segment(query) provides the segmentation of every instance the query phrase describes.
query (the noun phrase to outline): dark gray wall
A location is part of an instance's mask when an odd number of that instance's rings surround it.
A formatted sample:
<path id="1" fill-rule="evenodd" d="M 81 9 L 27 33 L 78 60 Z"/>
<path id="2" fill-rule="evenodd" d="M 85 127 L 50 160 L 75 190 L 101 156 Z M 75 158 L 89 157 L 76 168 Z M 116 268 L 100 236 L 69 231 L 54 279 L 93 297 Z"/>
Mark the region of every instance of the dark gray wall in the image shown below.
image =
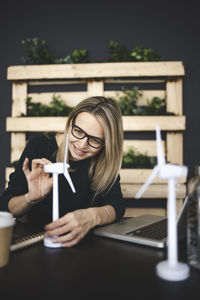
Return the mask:
<path id="1" fill-rule="evenodd" d="M 182 60 L 185 66 L 186 74 L 184 80 L 183 103 L 184 113 L 187 118 L 187 129 L 184 135 L 184 162 L 189 168 L 189 177 L 195 164 L 199 164 L 200 143 L 199 138 L 199 111 L 200 107 L 199 94 L 199 78 L 200 66 L 199 53 L 200 21 L 196 1 L 162 1 L 126 1 L 79 1 L 41 1 L 28 1 L 23 3 L 19 1 L 11 2 L 7 1 L 1 2 L 0 21 L 0 35 L 1 39 L 0 56 L 0 134 L 1 138 L 0 143 L 1 158 L 0 163 L 0 194 L 4 188 L 4 168 L 9 165 L 10 147 L 10 134 L 5 132 L 6 117 L 11 116 L 11 83 L 6 80 L 7 67 L 11 65 L 17 65 L 21 63 L 20 58 L 23 54 L 23 50 L 20 44 L 21 39 L 36 37 L 46 40 L 51 51 L 59 57 L 63 57 L 71 53 L 74 48 L 85 48 L 89 50 L 89 57 L 92 62 L 99 61 L 104 61 L 108 59 L 108 44 L 111 39 L 127 46 L 127 48 L 131 48 L 138 44 L 155 49 L 164 56 L 165 60 L 171 61 Z"/>

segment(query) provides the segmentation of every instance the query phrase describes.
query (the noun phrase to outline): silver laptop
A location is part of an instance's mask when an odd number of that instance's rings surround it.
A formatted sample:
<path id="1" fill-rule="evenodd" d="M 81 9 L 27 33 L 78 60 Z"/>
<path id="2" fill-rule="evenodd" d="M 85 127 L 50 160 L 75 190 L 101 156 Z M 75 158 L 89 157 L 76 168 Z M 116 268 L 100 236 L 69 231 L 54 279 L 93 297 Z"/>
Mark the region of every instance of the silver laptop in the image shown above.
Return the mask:
<path id="1" fill-rule="evenodd" d="M 97 227 L 93 230 L 93 234 L 100 236 L 126 241 L 138 244 L 160 248 L 164 248 L 167 244 L 167 218 L 165 217 L 153 215 L 142 215 L 137 217 L 131 218 L 125 218 L 118 222 L 103 226 Z M 188 198 L 187 196 L 184 201 L 181 209 L 177 218 L 177 229 L 178 239 L 183 239 L 186 235 L 186 218 Z"/>

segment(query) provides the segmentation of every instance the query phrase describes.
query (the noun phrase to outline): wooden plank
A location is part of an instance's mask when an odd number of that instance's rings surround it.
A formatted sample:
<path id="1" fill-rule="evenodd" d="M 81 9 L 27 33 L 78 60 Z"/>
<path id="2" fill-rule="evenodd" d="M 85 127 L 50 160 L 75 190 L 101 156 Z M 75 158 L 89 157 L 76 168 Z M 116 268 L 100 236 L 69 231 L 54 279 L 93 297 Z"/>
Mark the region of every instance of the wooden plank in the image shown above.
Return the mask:
<path id="1" fill-rule="evenodd" d="M 172 133 L 168 132 L 167 135 L 166 141 L 167 153 L 167 160 L 168 162 L 182 165 L 183 163 L 183 134 L 181 133 Z"/>
<path id="2" fill-rule="evenodd" d="M 131 169 L 121 169 L 120 171 L 121 183 L 130 184 L 137 184 L 146 182 L 146 181 L 152 172 L 152 169 L 139 169 L 133 168 Z M 163 184 L 167 184 L 167 182 L 159 178 L 161 177 L 156 177 L 154 181 L 153 180 L 153 184 L 158 184 L 156 183 Z M 186 178 L 181 178 L 176 181 L 180 183 L 184 183 L 186 182 Z"/>
<path id="3" fill-rule="evenodd" d="M 13 117 L 19 116 L 22 114 L 20 113 L 26 114 L 26 106 L 27 88 L 27 82 L 13 82 L 12 85 L 12 113 L 11 113 Z"/>
<path id="4" fill-rule="evenodd" d="M 14 173 L 14 168 L 12 167 L 7 167 L 6 170 L 6 176 L 5 177 L 8 182 L 9 176 L 13 171 Z"/>
<path id="5" fill-rule="evenodd" d="M 178 215 L 182 207 L 185 197 L 181 198 L 176 199 L 176 214 Z M 167 209 L 168 204 L 168 200 L 166 203 L 166 212 L 168 208 Z"/>
<path id="6" fill-rule="evenodd" d="M 166 93 L 167 103 L 166 107 L 168 113 L 169 112 L 173 113 L 177 115 L 181 115 L 183 114 L 182 99 L 182 79 L 180 78 L 177 79 L 172 81 L 173 80 L 168 80 L 166 84 Z"/>
<path id="7" fill-rule="evenodd" d="M 123 123 L 124 131 L 155 131 L 156 125 L 159 125 L 161 129 L 165 131 L 170 130 L 177 131 L 185 129 L 185 116 L 140 116 L 142 117 L 134 116 L 123 116 Z M 10 131 L 17 132 L 41 132 L 45 131 L 50 132 L 50 131 L 57 132 L 57 131 L 61 132 L 64 130 L 67 117 L 32 117 L 12 118 L 8 117 L 7 120 L 6 129 L 9 133 Z"/>
<path id="8" fill-rule="evenodd" d="M 155 131 L 156 125 L 159 125 L 161 130 L 166 131 L 171 130 L 169 131 L 185 130 L 185 116 L 135 116 L 123 116 L 123 123 L 124 131 Z"/>
<path id="9" fill-rule="evenodd" d="M 80 64 L 46 65 L 12 66 L 8 67 L 7 74 L 7 80 L 19 80 L 42 79 L 83 78 L 94 78 L 117 77 L 144 77 L 149 76 L 154 77 L 165 76 L 181 76 L 185 75 L 183 63 L 180 61 L 175 62 L 131 62 L 125 63 L 121 62 L 117 63 L 96 63 Z"/>
<path id="10" fill-rule="evenodd" d="M 168 188 L 167 184 L 159 185 L 151 184 L 148 188 L 144 193 L 142 197 L 143 198 L 158 198 L 162 199 L 167 198 L 168 194 Z M 137 184 L 121 184 L 122 191 L 124 198 L 134 198 L 136 194 L 141 187 L 141 185 Z M 177 185 L 176 188 L 176 197 L 177 199 L 181 199 L 185 198 L 186 194 L 186 186 L 184 185 Z"/>
<path id="11" fill-rule="evenodd" d="M 21 118 L 7 118 L 7 125 L 6 129 L 7 131 L 16 132 L 63 132 L 65 128 L 67 117 L 23 117 Z"/>
<path id="12" fill-rule="evenodd" d="M 28 97 L 32 97 L 32 102 L 38 102 L 42 103 L 46 105 L 49 105 L 52 100 L 54 95 L 56 96 L 60 96 L 60 97 L 64 102 L 66 104 L 73 107 L 75 106 L 81 101 L 89 96 L 88 94 L 92 92 L 93 93 L 91 90 L 87 92 L 86 91 L 70 92 L 58 92 L 54 93 L 50 92 L 42 93 L 28 93 Z M 142 95 L 138 101 L 138 105 L 146 105 L 148 99 L 150 100 L 154 97 L 158 97 L 162 99 L 166 97 L 166 92 L 163 90 L 144 90 Z M 123 94 L 123 92 L 121 91 L 102 91 L 102 88 L 100 83 L 100 90 L 96 94 L 102 95 L 106 97 L 111 98 L 118 100 Z M 91 87 L 91 84 L 88 85 Z"/>
<path id="13" fill-rule="evenodd" d="M 28 81 L 28 85 L 33 86 L 52 85 L 62 85 L 87 84 L 87 79 L 83 79 L 79 80 L 75 79 L 76 80 L 49 80 L 51 81 L 45 80 L 38 80 L 40 81 L 34 80 L 30 80 Z M 147 78 L 141 79 L 126 79 L 128 78 L 121 79 L 109 78 L 105 78 L 104 81 L 104 83 L 113 84 L 113 83 L 115 84 L 134 83 L 155 83 L 153 84 L 160 83 L 164 83 L 167 81 L 164 79 L 145 79 Z"/>
<path id="14" fill-rule="evenodd" d="M 124 217 L 134 217 L 139 216 L 145 214 L 149 214 L 163 216 L 167 216 L 167 208 L 151 208 L 147 206 L 148 207 L 143 207 L 139 208 L 131 207 L 126 208 L 125 214 Z M 177 199 L 176 202 L 176 215 L 178 215 L 181 209 L 183 203 L 183 199 Z"/>
<path id="15" fill-rule="evenodd" d="M 104 90 L 104 82 L 102 80 L 96 81 L 98 80 L 89 80 L 87 85 L 87 89 L 88 97 L 97 96 L 103 96 Z"/>
<path id="16" fill-rule="evenodd" d="M 184 198 L 180 199 L 177 199 L 176 202 L 176 214 L 180 214 L 179 213 L 182 207 L 184 200 Z"/>
<path id="17" fill-rule="evenodd" d="M 154 98 L 152 97 L 158 97 L 162 99 L 165 99 L 166 97 L 166 91 L 164 90 L 141 90 L 142 94 L 138 100 L 137 105 L 139 106 L 143 105 L 147 105 L 148 101 L 150 101 Z M 104 96 L 113 98 L 117 100 L 119 100 L 120 97 L 124 95 L 125 94 L 121 91 L 104 91 Z"/>
<path id="18" fill-rule="evenodd" d="M 83 91 L 80 91 L 76 92 L 60 92 L 52 93 L 54 92 L 38 93 L 28 93 L 28 97 L 32 97 L 32 102 L 39 102 L 44 104 L 49 105 L 52 100 L 54 95 L 56 96 L 60 96 L 60 97 L 66 104 L 70 106 L 74 106 L 87 97 L 88 97 L 88 92 Z M 162 99 L 165 98 L 166 94 L 164 90 L 146 90 L 142 91 L 143 95 L 138 100 L 138 105 L 145 105 L 147 104 L 147 100 L 151 100 L 154 97 L 158 97 Z M 124 94 L 122 91 L 103 91 L 103 93 L 101 88 L 100 91 L 96 94 L 100 94 L 106 97 L 108 97 L 116 99 L 116 100 Z"/>
<path id="19" fill-rule="evenodd" d="M 146 208 L 148 207 L 140 208 L 128 208 L 130 207 L 126 208 L 125 214 L 124 217 L 136 217 L 141 215 L 148 214 L 162 216 L 166 216 L 167 214 L 166 208 Z"/>
<path id="20" fill-rule="evenodd" d="M 14 168 L 8 167 L 5 169 L 5 188 L 9 187 L 8 186 L 9 177 L 12 172 L 14 172 Z"/>
<path id="21" fill-rule="evenodd" d="M 60 99 L 62 99 L 66 105 L 73 107 L 77 105 L 79 102 L 88 97 L 88 93 L 86 91 L 83 91 L 79 92 L 69 92 L 49 93 L 51 92 L 43 93 L 30 93 L 27 95 L 33 99 L 31 101 L 34 103 L 39 102 L 46 105 L 49 105 L 52 100 L 54 95 L 56 96 L 60 96 Z"/>
<path id="22" fill-rule="evenodd" d="M 127 152 L 131 146 L 132 147 L 133 147 L 135 151 L 140 153 L 145 154 L 152 157 L 156 157 L 157 156 L 156 145 L 156 141 L 152 140 L 124 140 L 124 143 L 123 148 L 124 152 Z M 162 145 L 164 150 L 165 156 L 166 154 L 166 150 L 165 141 L 162 141 Z"/>
<path id="23" fill-rule="evenodd" d="M 85 85 L 87 84 L 87 80 L 86 79 L 83 79 L 79 80 L 54 80 L 56 81 L 52 80 L 48 81 L 49 80 L 38 80 L 40 81 L 34 80 L 29 80 L 28 83 L 29 86 L 35 86 L 52 85 L 50 86 L 57 85 Z"/>
<path id="24" fill-rule="evenodd" d="M 9 161 L 14 162 L 18 160 L 20 160 L 19 159 L 26 144 L 26 134 L 24 133 L 11 133 L 11 160 Z"/>
<path id="25" fill-rule="evenodd" d="M 149 156 L 153 157 L 157 156 L 156 145 L 156 141 L 152 140 L 124 140 L 123 147 L 123 151 L 126 152 L 127 152 L 130 147 L 134 147 L 134 149 L 137 153 L 137 151 L 140 153 L 145 154 Z M 162 141 L 162 145 L 164 150 L 165 156 L 166 154 L 166 150 L 165 141 Z M 64 135 L 62 134 L 61 134 L 62 136 Z"/>
<path id="26" fill-rule="evenodd" d="M 133 83 L 135 84 L 135 83 L 139 84 L 137 83 L 155 83 L 153 84 L 160 83 L 165 83 L 166 81 L 166 79 L 149 79 L 145 78 L 137 79 L 131 79 L 123 78 L 125 79 L 121 78 L 119 79 L 113 78 L 105 78 L 104 83 L 113 84 L 113 83 L 116 84 Z"/>
<path id="27" fill-rule="evenodd" d="M 152 140 L 124 140 L 123 149 L 124 152 L 127 152 L 130 147 L 134 147 L 134 150 L 139 153 L 145 154 L 149 156 L 154 157 L 157 155 L 156 148 L 156 141 Z M 165 155 L 166 155 L 166 148 L 165 141 L 162 141 L 162 143 Z M 62 133 L 61 135 L 63 135 Z"/>

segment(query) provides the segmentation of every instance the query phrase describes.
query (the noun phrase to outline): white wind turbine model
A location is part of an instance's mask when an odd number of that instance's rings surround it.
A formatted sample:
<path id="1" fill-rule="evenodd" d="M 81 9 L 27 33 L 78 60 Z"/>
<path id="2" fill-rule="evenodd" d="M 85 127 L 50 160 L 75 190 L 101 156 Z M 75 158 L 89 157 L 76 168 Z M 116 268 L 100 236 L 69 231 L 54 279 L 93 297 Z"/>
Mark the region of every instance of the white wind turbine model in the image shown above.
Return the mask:
<path id="1" fill-rule="evenodd" d="M 76 192 L 72 181 L 68 171 L 69 166 L 70 165 L 65 162 L 67 162 L 68 144 L 68 134 L 66 137 L 65 153 L 64 156 L 64 161 L 63 163 L 59 162 L 45 165 L 44 168 L 44 172 L 53 174 L 53 209 L 52 213 L 53 217 L 53 221 L 57 220 L 59 217 L 59 199 L 58 180 L 58 176 L 59 174 L 63 174 L 68 182 L 71 188 L 74 193 Z M 56 248 L 61 247 L 61 243 L 53 243 L 52 241 L 52 237 L 45 237 L 44 241 L 44 245 L 48 247 Z"/>
<path id="2" fill-rule="evenodd" d="M 137 193 L 135 198 L 140 198 L 148 186 L 149 186 L 156 176 L 159 176 L 160 178 L 168 181 L 168 201 L 167 205 L 168 225 L 168 260 L 158 263 L 156 267 L 157 275 L 166 280 L 175 281 L 179 281 L 188 278 L 189 274 L 189 269 L 188 265 L 180 262 L 178 262 L 177 255 L 178 251 L 177 246 L 177 236 L 176 213 L 176 192 L 175 188 L 176 184 L 176 179 L 184 177 L 187 175 L 187 167 L 173 164 L 166 163 L 162 147 L 161 140 L 161 135 L 159 126 L 156 126 L 157 155 L 157 163 L 148 179 Z"/>

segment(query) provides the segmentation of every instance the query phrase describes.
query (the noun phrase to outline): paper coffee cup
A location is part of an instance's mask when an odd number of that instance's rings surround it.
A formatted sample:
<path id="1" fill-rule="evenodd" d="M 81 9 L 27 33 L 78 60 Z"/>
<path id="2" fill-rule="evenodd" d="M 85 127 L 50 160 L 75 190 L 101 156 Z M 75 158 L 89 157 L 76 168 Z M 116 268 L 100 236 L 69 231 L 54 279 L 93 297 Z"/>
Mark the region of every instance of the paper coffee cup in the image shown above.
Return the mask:
<path id="1" fill-rule="evenodd" d="M 0 267 L 2 267 L 8 264 L 10 255 L 10 246 L 12 237 L 13 227 L 15 223 L 15 218 L 13 218 L 12 214 L 8 212 L 0 212 Z"/>

